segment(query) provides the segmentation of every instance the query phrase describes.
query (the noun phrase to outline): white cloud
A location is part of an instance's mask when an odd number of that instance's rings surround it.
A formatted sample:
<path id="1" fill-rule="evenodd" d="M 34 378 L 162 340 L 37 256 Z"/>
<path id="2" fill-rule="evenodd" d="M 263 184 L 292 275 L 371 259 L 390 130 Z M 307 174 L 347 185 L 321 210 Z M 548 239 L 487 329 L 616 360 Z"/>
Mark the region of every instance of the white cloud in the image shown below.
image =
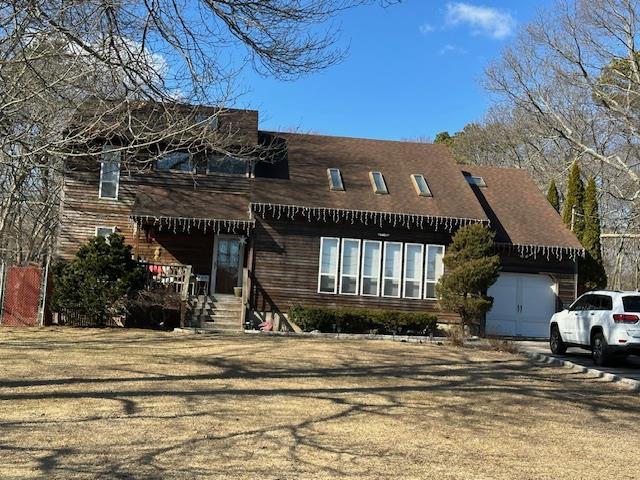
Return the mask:
<path id="1" fill-rule="evenodd" d="M 435 27 L 432 25 L 428 23 L 423 23 L 425 24 L 420 25 L 419 30 L 421 34 L 425 35 L 434 31 L 435 31 Z"/>
<path id="2" fill-rule="evenodd" d="M 446 24 L 453 25 L 466 24 L 472 27 L 472 34 L 484 34 L 496 39 L 502 39 L 512 34 L 516 24 L 516 20 L 507 12 L 501 11 L 497 9 L 485 6 L 480 6 L 459 2 L 447 3 Z"/>
<path id="3" fill-rule="evenodd" d="M 451 44 L 445 44 L 438 52 L 439 55 L 444 55 L 448 53 L 462 54 L 466 54 L 467 52 L 466 50 L 458 46 Z"/>

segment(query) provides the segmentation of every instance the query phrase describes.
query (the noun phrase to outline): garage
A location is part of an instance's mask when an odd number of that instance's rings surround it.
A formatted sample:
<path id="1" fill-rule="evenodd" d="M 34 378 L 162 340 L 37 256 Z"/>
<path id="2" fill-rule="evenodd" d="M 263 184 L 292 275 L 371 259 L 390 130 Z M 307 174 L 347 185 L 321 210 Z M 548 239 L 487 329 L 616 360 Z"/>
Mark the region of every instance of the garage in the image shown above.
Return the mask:
<path id="1" fill-rule="evenodd" d="M 486 315 L 486 335 L 492 335 L 548 338 L 548 324 L 550 317 L 556 312 L 556 283 L 549 275 L 537 274 L 502 273 L 494 285 L 489 288 L 488 295 L 494 298 L 493 308 Z"/>

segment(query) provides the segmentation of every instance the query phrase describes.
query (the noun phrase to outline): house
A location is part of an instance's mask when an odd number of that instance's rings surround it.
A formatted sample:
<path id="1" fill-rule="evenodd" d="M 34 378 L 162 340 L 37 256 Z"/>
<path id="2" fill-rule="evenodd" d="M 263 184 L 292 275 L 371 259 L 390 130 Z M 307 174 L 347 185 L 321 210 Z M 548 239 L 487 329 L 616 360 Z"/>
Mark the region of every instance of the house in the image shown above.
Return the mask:
<path id="1" fill-rule="evenodd" d="M 119 231 L 133 247 L 135 255 L 168 283 L 180 277 L 175 271 L 189 266 L 182 288 L 193 300 L 192 324 L 241 329 L 243 318 L 281 318 L 292 304 L 335 307 L 344 306 L 435 312 L 443 323 L 458 321 L 456 315 L 438 310 L 434 288 L 443 270 L 442 258 L 456 228 L 472 223 L 483 223 L 496 230 L 496 247 L 502 259 L 502 274 L 490 291 L 496 302 L 486 321 L 486 333 L 501 335 L 546 336 L 549 315 L 576 298 L 577 278 L 576 258 L 582 254 L 582 247 L 524 170 L 457 165 L 444 145 L 258 131 L 258 111 L 231 111 L 239 121 L 243 142 L 262 148 L 262 161 L 249 161 L 229 155 L 197 155 L 179 151 L 161 155 L 152 162 L 153 169 L 124 168 L 131 163 L 107 145 L 99 160 L 67 162 L 58 253 L 61 258 L 71 258 L 81 244 L 93 236 Z M 242 305 L 231 295 L 242 286 Z"/>

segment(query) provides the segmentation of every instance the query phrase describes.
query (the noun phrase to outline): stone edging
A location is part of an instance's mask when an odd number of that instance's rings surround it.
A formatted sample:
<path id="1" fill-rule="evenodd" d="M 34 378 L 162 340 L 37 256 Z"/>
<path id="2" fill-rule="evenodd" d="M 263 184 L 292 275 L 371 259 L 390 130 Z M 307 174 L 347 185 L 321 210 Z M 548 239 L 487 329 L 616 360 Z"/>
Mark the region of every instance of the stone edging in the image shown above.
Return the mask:
<path id="1" fill-rule="evenodd" d="M 640 381 L 628 378 L 615 374 L 596 369 L 583 366 L 570 361 L 554 357 L 548 354 L 520 350 L 520 352 L 534 361 L 551 365 L 555 365 L 571 369 L 579 373 L 589 374 L 594 378 L 600 378 L 607 382 L 615 383 L 628 390 L 635 392 L 640 392 Z"/>
<path id="2" fill-rule="evenodd" d="M 446 337 L 413 336 L 403 335 L 360 334 L 334 333 L 292 332 L 274 331 L 244 330 L 243 334 L 256 334 L 277 336 L 294 337 L 328 338 L 343 339 L 376 340 L 395 341 L 409 343 L 427 343 L 440 344 L 447 341 Z"/>

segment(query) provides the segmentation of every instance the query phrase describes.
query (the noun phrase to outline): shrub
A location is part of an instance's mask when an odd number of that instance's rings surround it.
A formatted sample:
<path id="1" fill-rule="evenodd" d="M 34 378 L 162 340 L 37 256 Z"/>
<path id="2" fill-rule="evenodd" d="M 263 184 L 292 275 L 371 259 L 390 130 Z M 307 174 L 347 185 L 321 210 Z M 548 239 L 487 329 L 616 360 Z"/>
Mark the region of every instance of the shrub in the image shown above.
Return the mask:
<path id="1" fill-rule="evenodd" d="M 54 311 L 73 311 L 103 319 L 126 313 L 127 300 L 144 286 L 145 270 L 132 258 L 131 246 L 125 245 L 123 236 L 112 234 L 108 239 L 97 237 L 82 245 L 73 260 L 56 264 L 52 270 L 53 282 L 52 306 Z"/>
<path id="2" fill-rule="evenodd" d="M 303 330 L 308 331 L 317 330 L 321 332 L 366 333 L 422 335 L 436 334 L 437 326 L 437 317 L 429 313 L 413 313 L 385 310 L 354 308 L 337 308 L 307 307 L 296 305 L 290 308 L 288 317 Z"/>
<path id="3" fill-rule="evenodd" d="M 128 314 L 125 326 L 131 328 L 146 328 L 167 330 L 171 330 L 180 326 L 181 304 L 181 299 L 179 294 L 165 289 L 141 290 L 128 302 L 127 307 Z"/>

